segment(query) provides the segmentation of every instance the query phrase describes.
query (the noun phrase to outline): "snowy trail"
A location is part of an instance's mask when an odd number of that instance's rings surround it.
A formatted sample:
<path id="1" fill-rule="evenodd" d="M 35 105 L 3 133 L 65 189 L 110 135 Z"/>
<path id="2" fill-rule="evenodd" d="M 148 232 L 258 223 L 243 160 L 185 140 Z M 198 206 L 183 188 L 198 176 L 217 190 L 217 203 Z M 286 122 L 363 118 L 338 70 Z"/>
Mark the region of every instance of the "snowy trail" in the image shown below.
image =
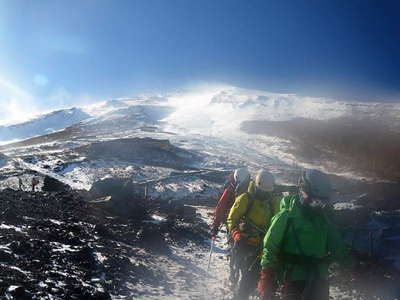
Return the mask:
<path id="1" fill-rule="evenodd" d="M 209 259 L 209 247 L 211 240 L 207 241 L 208 248 L 197 248 L 196 253 L 183 251 L 178 248 L 173 249 L 173 254 L 179 260 L 183 261 L 184 268 L 177 268 L 176 264 L 169 265 L 166 270 L 172 278 L 176 278 L 177 282 L 175 284 L 174 295 L 170 297 L 162 297 L 162 299 L 194 299 L 201 300 L 216 299 L 220 300 L 231 299 L 232 293 L 229 287 L 229 263 L 226 254 L 227 254 L 224 233 L 220 232 L 214 244 L 210 267 L 207 272 L 207 268 Z M 195 206 L 196 210 L 208 224 L 211 224 L 211 215 L 212 211 L 209 207 Z"/>
<path id="2" fill-rule="evenodd" d="M 132 290 L 136 291 L 133 299 L 148 299 L 155 300 L 159 299 L 168 300 L 178 299 L 187 300 L 206 300 L 213 299 L 218 300 L 231 299 L 232 295 L 229 286 L 228 276 L 229 274 L 229 267 L 225 249 L 226 249 L 224 233 L 220 233 L 215 243 L 210 268 L 207 272 L 207 268 L 209 257 L 209 252 L 210 240 L 206 241 L 206 245 L 200 245 L 190 242 L 182 246 L 169 245 L 170 251 L 168 254 L 156 255 L 147 263 L 149 268 L 154 271 L 163 275 L 163 280 L 155 285 L 147 285 L 140 282 L 135 284 L 127 282 L 127 286 Z M 209 224 L 211 223 L 212 208 L 201 206 L 192 206 L 201 217 L 204 220 Z M 131 299 L 133 298 L 114 296 L 113 300 Z"/>
<path id="3" fill-rule="evenodd" d="M 217 238 L 214 242 L 210 266 L 207 272 L 207 269 L 210 257 L 208 252 L 203 252 L 199 258 L 199 266 L 205 271 L 205 275 L 199 283 L 200 292 L 200 297 L 197 299 L 229 299 L 233 296 L 229 286 L 229 262 L 227 258 L 227 253 L 226 248 L 227 248 L 225 235 L 223 232 L 219 232 Z M 210 212 L 212 214 L 212 209 L 205 207 L 196 207 L 196 212 L 202 215 L 203 219 L 207 220 L 208 224 L 211 224 Z M 212 242 L 209 239 L 209 244 Z"/>
<path id="4" fill-rule="evenodd" d="M 224 243 L 220 240 L 215 244 L 210 268 L 208 272 L 207 271 L 209 252 L 199 249 L 197 253 L 187 252 L 183 252 L 179 249 L 173 249 L 174 260 L 179 261 L 182 265 L 177 268 L 177 264 L 169 264 L 163 267 L 163 271 L 169 274 L 170 278 L 174 278 L 174 283 L 175 287 L 171 296 L 163 296 L 162 299 L 196 299 L 200 300 L 213 299 L 230 299 L 231 295 L 228 284 L 228 276 L 229 272 L 228 263 L 224 249 Z M 147 296 L 142 299 L 149 299 Z M 160 299 L 158 296 L 153 299 Z"/>

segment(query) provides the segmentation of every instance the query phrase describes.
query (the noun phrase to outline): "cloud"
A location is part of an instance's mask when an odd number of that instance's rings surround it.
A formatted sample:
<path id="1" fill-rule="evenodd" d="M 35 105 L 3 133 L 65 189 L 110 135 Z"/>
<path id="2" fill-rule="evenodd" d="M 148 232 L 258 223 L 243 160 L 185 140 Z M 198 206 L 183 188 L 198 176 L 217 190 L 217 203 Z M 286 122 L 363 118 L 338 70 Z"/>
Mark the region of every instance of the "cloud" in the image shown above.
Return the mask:
<path id="1" fill-rule="evenodd" d="M 49 95 L 46 99 L 46 105 L 48 108 L 55 109 L 68 107 L 73 106 L 79 106 L 91 104 L 95 102 L 101 101 L 96 97 L 92 95 L 83 93 L 81 94 L 76 94 L 71 92 L 66 88 L 61 86 L 54 89 Z"/>
<path id="2" fill-rule="evenodd" d="M 33 116 L 37 111 L 34 97 L 25 91 L 20 87 L 14 83 L 4 78 L 0 77 L 0 107 L 1 105 L 0 114 L 0 124 L 22 121 Z"/>
<path id="3" fill-rule="evenodd" d="M 50 91 L 49 95 L 39 98 L 35 97 L 13 82 L 0 76 L 0 125 L 17 123 L 25 121 L 39 114 L 48 112 L 53 110 L 65 108 L 73 106 L 82 106 L 94 103 L 95 102 L 99 102 L 99 99 L 89 94 L 74 94 L 64 87 L 58 87 Z M 39 85 L 47 84 L 47 78 L 38 77 L 37 80 Z"/>

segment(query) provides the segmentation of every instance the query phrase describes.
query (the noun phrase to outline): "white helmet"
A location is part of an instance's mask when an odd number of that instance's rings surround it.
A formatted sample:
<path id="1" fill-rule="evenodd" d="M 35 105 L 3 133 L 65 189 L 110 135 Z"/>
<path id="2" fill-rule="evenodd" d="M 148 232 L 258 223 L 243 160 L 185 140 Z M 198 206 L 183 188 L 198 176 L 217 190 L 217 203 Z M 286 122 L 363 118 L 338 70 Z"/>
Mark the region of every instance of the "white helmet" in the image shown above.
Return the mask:
<path id="1" fill-rule="evenodd" d="M 250 174 L 246 166 L 238 169 L 237 168 L 234 172 L 234 181 L 236 186 L 238 186 L 245 182 L 249 181 L 250 179 Z"/>
<path id="2" fill-rule="evenodd" d="M 274 190 L 275 182 L 274 178 L 272 174 L 262 169 L 258 171 L 255 178 L 255 187 L 261 191 L 264 192 L 271 192 Z"/>

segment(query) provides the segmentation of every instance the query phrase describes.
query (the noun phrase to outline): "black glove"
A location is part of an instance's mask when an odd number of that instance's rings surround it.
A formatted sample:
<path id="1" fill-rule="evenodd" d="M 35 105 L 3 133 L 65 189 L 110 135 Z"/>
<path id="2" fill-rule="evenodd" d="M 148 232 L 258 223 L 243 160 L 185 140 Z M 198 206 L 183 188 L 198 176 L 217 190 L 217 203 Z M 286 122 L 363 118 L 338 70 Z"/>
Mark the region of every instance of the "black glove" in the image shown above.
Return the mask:
<path id="1" fill-rule="evenodd" d="M 217 236 L 218 231 L 218 227 L 214 226 L 213 225 L 210 231 L 211 237 L 214 238 Z"/>

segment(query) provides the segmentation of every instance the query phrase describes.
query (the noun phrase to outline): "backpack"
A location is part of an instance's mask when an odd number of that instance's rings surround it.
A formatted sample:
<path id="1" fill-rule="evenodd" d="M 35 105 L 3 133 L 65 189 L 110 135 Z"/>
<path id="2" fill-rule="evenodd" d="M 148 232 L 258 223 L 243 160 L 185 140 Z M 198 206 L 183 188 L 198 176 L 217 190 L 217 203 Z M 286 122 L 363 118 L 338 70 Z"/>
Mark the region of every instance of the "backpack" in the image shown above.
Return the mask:
<path id="1" fill-rule="evenodd" d="M 248 202 L 247 207 L 245 213 L 242 218 L 242 220 L 239 224 L 240 230 L 244 232 L 251 232 L 249 231 L 256 232 L 260 232 L 263 234 L 267 233 L 264 229 L 260 228 L 254 224 L 248 219 L 248 215 L 252 208 L 254 204 L 255 200 L 255 196 L 253 192 L 246 192 L 248 198 Z M 270 203 L 267 204 L 267 205 L 270 212 L 271 216 L 273 215 L 273 210 Z"/>

